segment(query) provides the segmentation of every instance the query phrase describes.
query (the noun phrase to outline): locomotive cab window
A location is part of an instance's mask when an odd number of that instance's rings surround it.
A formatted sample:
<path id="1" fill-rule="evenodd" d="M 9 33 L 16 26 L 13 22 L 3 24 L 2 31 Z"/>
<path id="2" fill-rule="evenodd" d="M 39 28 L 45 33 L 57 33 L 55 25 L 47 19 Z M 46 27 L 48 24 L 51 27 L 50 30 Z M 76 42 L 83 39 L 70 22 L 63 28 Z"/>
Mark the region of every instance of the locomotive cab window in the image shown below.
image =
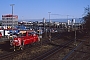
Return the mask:
<path id="1" fill-rule="evenodd" d="M 26 36 L 26 33 L 23 33 L 22 36 Z"/>
<path id="2" fill-rule="evenodd" d="M 26 33 L 21 33 L 17 36 L 26 36 Z"/>
<path id="3" fill-rule="evenodd" d="M 30 31 L 28 34 L 28 36 L 31 36 L 32 35 Z"/>
<path id="4" fill-rule="evenodd" d="M 31 32 L 32 35 L 35 36 L 36 36 L 36 33 L 35 32 Z"/>

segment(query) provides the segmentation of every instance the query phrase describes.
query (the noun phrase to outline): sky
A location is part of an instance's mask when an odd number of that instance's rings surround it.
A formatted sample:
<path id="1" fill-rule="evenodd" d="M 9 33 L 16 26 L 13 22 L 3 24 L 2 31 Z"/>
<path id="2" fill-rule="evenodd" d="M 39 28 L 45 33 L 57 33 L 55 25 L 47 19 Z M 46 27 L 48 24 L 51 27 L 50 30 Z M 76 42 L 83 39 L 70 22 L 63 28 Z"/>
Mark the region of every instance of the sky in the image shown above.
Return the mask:
<path id="1" fill-rule="evenodd" d="M 84 8 L 88 6 L 89 5 L 90 7 L 90 0 L 0 0 L 0 17 L 1 15 L 0 19 L 2 19 L 2 15 L 9 14 L 13 13 L 12 12 L 12 6 L 11 8 L 10 4 L 16 4 L 14 6 L 14 10 L 13 11 L 15 15 L 18 15 L 18 19 L 23 19 L 21 20 L 26 19 L 41 19 L 45 18 L 48 19 L 49 17 L 49 13 L 47 12 L 51 12 L 50 18 L 54 19 L 63 18 L 67 18 L 67 14 L 68 16 L 68 18 L 81 18 L 83 16 L 84 12 Z"/>

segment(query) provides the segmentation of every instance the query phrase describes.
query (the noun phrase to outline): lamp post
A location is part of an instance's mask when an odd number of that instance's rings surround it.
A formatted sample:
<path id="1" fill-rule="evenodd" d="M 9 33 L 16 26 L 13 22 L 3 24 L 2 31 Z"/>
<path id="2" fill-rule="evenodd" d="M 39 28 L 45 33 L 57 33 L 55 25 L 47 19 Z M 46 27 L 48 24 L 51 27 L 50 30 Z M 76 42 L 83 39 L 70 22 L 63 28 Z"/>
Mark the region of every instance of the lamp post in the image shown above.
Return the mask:
<path id="1" fill-rule="evenodd" d="M 50 21 L 51 23 L 50 18 L 50 13 L 52 12 L 48 12 L 49 14 L 49 27 L 50 31 L 49 35 L 49 39 L 51 42 L 51 30 Z"/>
<path id="2" fill-rule="evenodd" d="M 16 4 L 10 4 L 10 5 L 12 8 L 12 31 L 13 29 L 13 6 Z"/>
<path id="3" fill-rule="evenodd" d="M 13 6 L 16 4 L 10 4 L 10 5 L 12 8 L 12 40 L 13 38 L 13 25 L 14 27 L 13 20 Z"/>
<path id="4" fill-rule="evenodd" d="M 50 22 L 50 13 L 52 12 L 48 12 L 49 14 L 49 24 Z"/>
<path id="5" fill-rule="evenodd" d="M 69 33 L 69 23 L 70 25 L 68 18 L 69 15 L 67 15 L 68 24 L 67 26 L 67 30 Z"/>

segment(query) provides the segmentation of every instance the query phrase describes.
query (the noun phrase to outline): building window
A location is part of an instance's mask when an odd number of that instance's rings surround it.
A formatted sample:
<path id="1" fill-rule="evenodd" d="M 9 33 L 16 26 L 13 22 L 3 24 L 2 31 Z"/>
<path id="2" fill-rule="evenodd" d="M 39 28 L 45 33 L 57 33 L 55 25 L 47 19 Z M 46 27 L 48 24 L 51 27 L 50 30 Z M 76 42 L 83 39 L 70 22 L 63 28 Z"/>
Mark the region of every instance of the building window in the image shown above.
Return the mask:
<path id="1" fill-rule="evenodd" d="M 2 18 L 2 20 L 5 20 L 7 18 Z"/>

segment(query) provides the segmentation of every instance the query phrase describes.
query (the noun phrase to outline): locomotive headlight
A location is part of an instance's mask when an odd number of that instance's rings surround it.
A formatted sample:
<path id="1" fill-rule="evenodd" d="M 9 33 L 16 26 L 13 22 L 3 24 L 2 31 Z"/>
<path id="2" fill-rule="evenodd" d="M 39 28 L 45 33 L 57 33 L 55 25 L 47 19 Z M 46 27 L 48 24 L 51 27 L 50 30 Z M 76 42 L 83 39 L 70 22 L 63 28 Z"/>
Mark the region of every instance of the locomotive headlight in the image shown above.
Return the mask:
<path id="1" fill-rule="evenodd" d="M 18 40 L 14 40 L 14 42 L 18 42 Z"/>
<path id="2" fill-rule="evenodd" d="M 21 40 L 19 37 L 18 40 Z"/>
<path id="3" fill-rule="evenodd" d="M 36 36 L 36 34 L 33 34 L 33 36 Z"/>

